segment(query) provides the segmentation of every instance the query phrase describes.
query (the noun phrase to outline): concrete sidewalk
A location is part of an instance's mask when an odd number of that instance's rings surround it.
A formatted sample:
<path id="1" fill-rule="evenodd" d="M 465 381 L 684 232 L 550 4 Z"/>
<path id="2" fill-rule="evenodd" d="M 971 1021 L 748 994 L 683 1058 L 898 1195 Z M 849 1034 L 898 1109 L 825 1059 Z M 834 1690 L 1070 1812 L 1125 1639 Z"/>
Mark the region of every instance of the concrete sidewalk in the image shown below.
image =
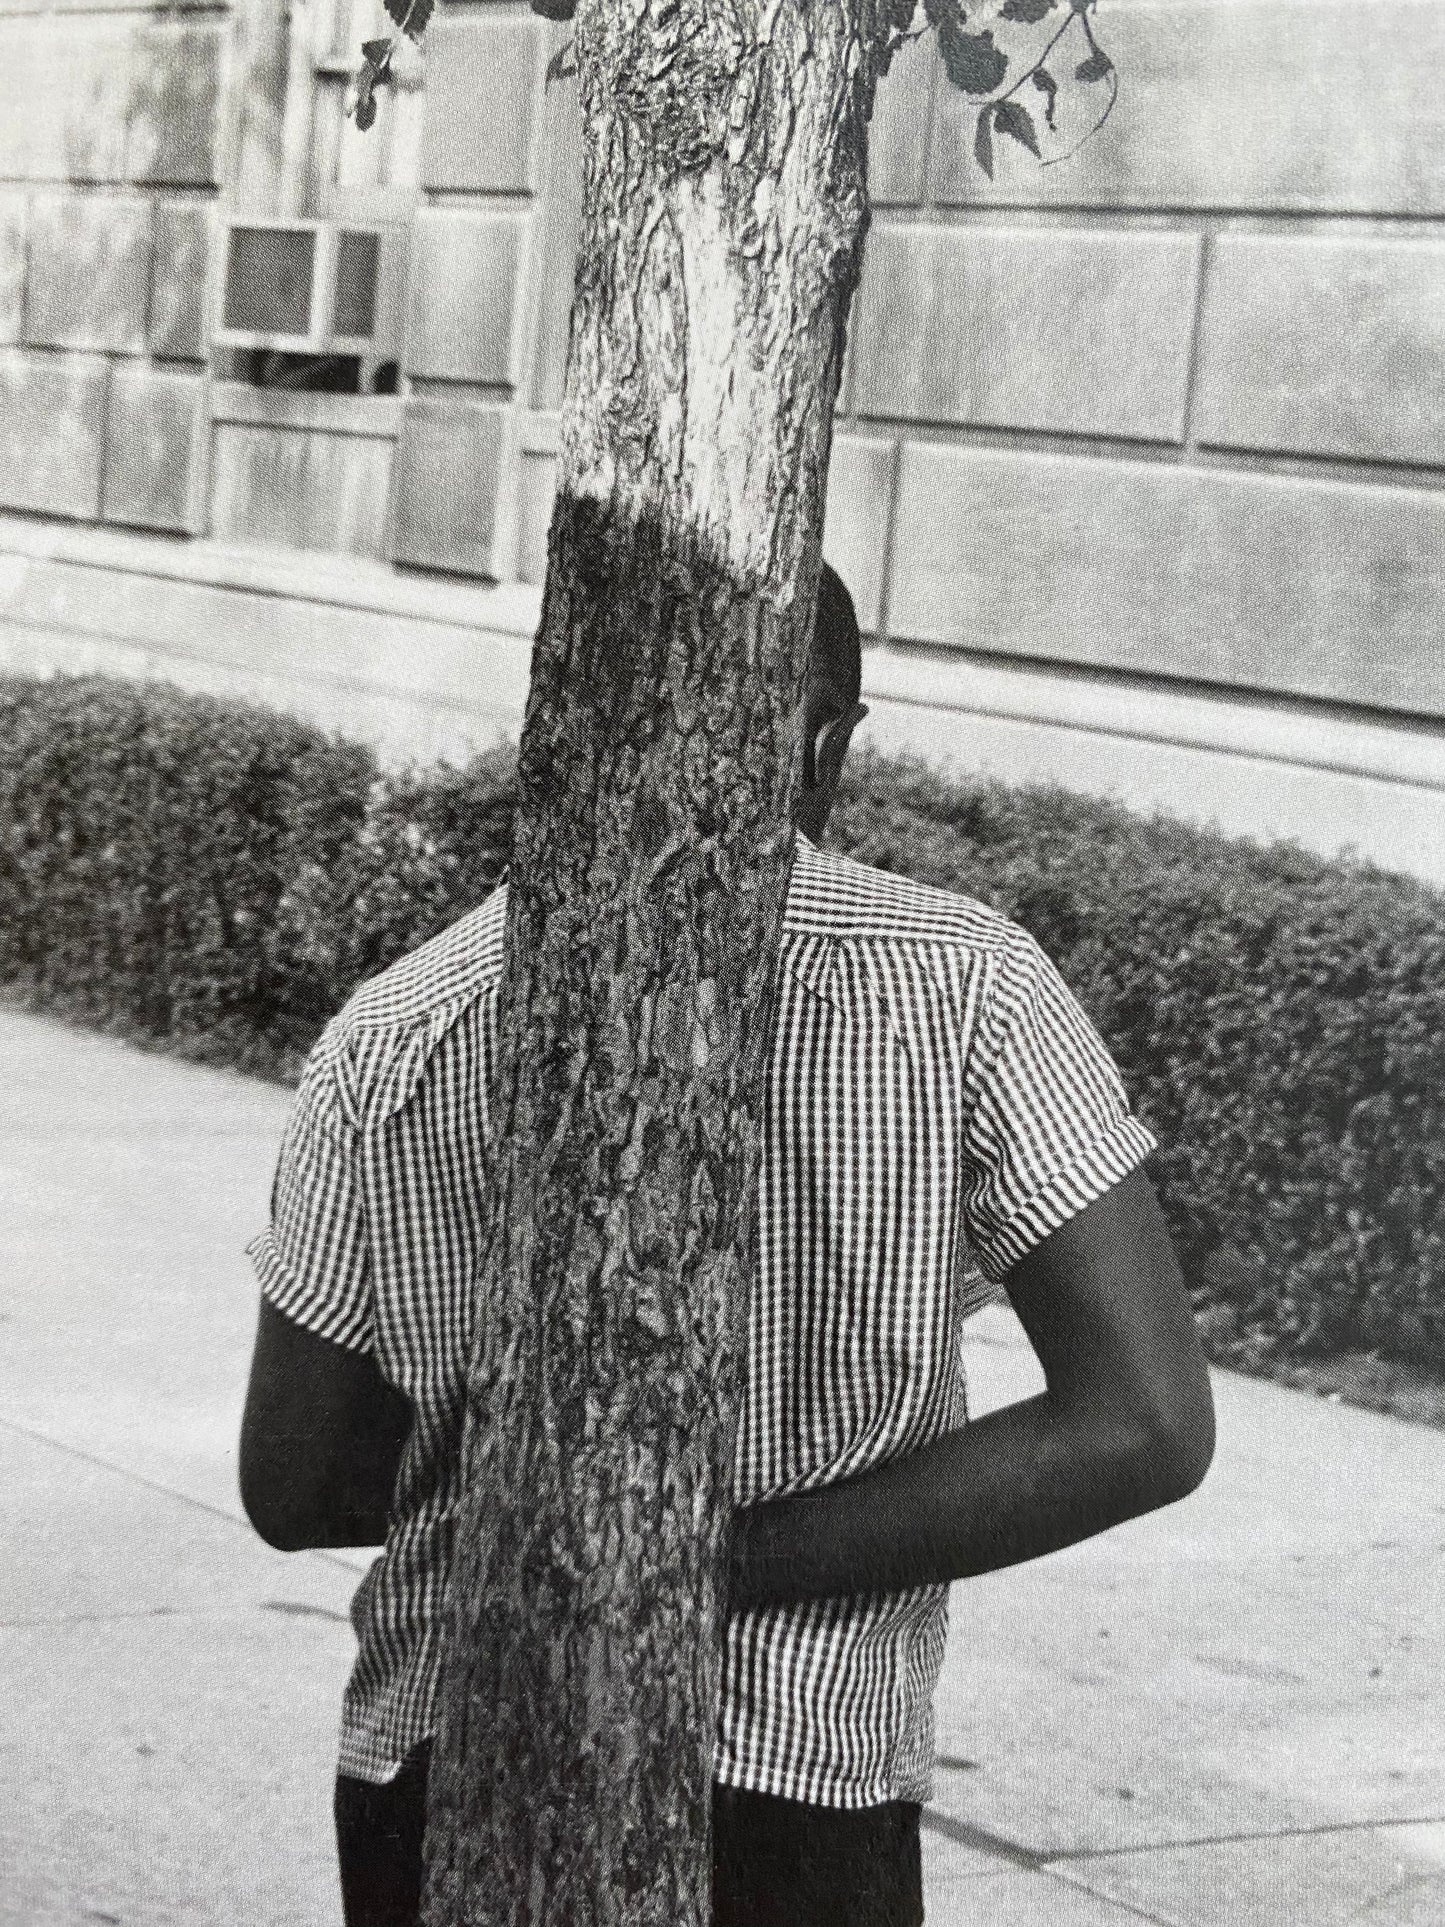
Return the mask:
<path id="1" fill-rule="evenodd" d="M 272 1554 L 245 1527 L 234 1492 L 235 1438 L 256 1298 L 241 1246 L 262 1220 L 287 1094 L 0 1009 L 0 1467 L 6 1523 L 0 1602 L 0 1923 L 330 1927 L 337 1922 L 328 1809 L 337 1703 L 353 1647 L 345 1609 L 365 1557 Z M 1123 1927 L 1140 1919 L 1183 1927 L 1442 1927 L 1445 1911 L 1445 1435 L 1221 1374 L 1219 1459 L 1204 1489 L 1185 1505 L 1038 1564 L 954 1588 L 952 1638 L 938 1701 L 941 1768 L 924 1835 L 929 1927 Z M 972 1327 L 969 1365 L 975 1411 L 1032 1390 L 1037 1366 L 1011 1319 L 989 1312 Z"/>

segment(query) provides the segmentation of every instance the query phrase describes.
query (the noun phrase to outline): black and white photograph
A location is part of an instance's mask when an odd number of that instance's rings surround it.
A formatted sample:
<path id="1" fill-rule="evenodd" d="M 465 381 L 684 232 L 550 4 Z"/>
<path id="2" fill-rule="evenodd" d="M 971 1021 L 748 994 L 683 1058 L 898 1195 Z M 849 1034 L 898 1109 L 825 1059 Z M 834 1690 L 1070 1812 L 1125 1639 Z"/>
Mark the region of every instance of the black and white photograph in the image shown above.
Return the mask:
<path id="1" fill-rule="evenodd" d="M 0 1927 L 1445 1927 L 1445 0 L 0 0 Z"/>

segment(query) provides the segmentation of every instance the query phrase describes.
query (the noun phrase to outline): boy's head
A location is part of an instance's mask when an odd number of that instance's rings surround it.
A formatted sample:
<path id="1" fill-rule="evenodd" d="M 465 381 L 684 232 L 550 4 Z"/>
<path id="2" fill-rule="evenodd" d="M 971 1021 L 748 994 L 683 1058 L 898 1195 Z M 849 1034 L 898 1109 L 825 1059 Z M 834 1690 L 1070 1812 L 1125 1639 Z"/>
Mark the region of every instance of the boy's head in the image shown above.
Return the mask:
<path id="1" fill-rule="evenodd" d="M 808 672 L 804 694 L 802 721 L 803 766 L 793 814 L 797 828 L 815 842 L 821 837 L 836 794 L 844 757 L 855 725 L 868 712 L 858 699 L 861 685 L 861 639 L 852 597 L 836 571 L 825 562 L 820 571 Z"/>
<path id="2" fill-rule="evenodd" d="M 849 591 L 833 567 L 824 561 L 819 576 L 809 674 L 810 679 L 826 686 L 840 702 L 840 713 L 858 702 L 861 683 L 861 642 L 855 607 Z"/>

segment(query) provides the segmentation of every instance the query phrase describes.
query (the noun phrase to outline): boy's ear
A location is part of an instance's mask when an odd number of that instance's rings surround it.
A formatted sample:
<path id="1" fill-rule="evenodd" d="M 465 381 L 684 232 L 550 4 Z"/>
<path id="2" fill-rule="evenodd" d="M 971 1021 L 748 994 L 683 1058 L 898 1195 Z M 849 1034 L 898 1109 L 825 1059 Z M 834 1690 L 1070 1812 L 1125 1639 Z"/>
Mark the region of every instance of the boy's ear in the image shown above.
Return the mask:
<path id="1" fill-rule="evenodd" d="M 816 781 L 819 787 L 835 788 L 841 775 L 842 765 L 854 731 L 857 725 L 868 713 L 867 705 L 857 702 L 830 723 L 823 733 L 821 746 L 816 755 Z"/>

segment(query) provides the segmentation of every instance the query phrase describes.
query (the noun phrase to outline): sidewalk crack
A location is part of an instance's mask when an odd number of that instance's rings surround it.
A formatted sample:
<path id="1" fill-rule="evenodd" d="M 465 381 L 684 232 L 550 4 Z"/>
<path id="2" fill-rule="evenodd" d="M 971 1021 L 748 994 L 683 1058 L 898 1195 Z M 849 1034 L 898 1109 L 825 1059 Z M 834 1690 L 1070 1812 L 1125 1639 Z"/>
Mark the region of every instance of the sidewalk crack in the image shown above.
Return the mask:
<path id="1" fill-rule="evenodd" d="M 1066 1885 L 1073 1891 L 1094 1893 L 1080 1878 L 1048 1865 L 1045 1855 L 992 1830 L 925 1807 L 920 1818 L 924 1829 L 1055 1884 Z M 1112 1895 L 1107 1897 L 1108 1904 L 1120 1912 L 1149 1923 L 1149 1927 L 1172 1927 L 1168 1919 Z"/>
<path id="2" fill-rule="evenodd" d="M 198 1617 L 174 1607 L 163 1606 L 71 1613 L 21 1615 L 11 1618 L 0 1619 L 0 1630 L 21 1630 L 133 1621 L 163 1617 Z"/>
<path id="3" fill-rule="evenodd" d="M 1222 1834 L 1109 1847 L 1086 1847 L 1040 1852 L 1036 1856 L 1040 1867 L 1105 1858 L 1118 1858 L 1223 1845 L 1377 1830 L 1445 1825 L 1445 1814 L 1405 1817 L 1390 1817 L 1242 1831 Z"/>
<path id="4" fill-rule="evenodd" d="M 1340 1927 L 1349 1927 L 1349 1923 L 1363 1919 L 1383 1903 L 1417 1888 L 1428 1886 L 1439 1877 L 1430 1873 L 1414 1873 L 1387 1887 L 1377 1894 L 1367 1897 L 1360 1905 L 1343 1918 Z"/>
<path id="5" fill-rule="evenodd" d="M 1445 1824 L 1445 1815 L 1390 1817 L 1242 1831 L 1122 1845 L 1052 1849 L 1032 1847 L 975 1822 L 964 1820 L 927 1806 L 920 1816 L 925 1829 L 990 1857 L 1032 1872 L 1046 1873 L 1064 1868 L 1082 1862 L 1186 1851 L 1204 1847 Z"/>
<path id="6" fill-rule="evenodd" d="M 1043 1869 L 1042 1877 L 1068 1886 L 1071 1891 L 1086 1894 L 1105 1903 L 1109 1908 L 1150 1923 L 1150 1927 L 1183 1927 L 1177 1916 L 1157 1913 L 1147 1910 L 1135 1902 L 1129 1901 L 1111 1893 L 1103 1893 L 1087 1884 L 1082 1877 L 1068 1872 Z"/>
<path id="7" fill-rule="evenodd" d="M 252 1536 L 255 1532 L 248 1522 L 228 1510 L 175 1488 L 97 1453 L 69 1443 L 31 1425 L 8 1418 L 0 1418 L 0 1427 L 120 1477 L 208 1515 Z M 304 1548 L 305 1556 L 345 1569 L 359 1579 L 361 1574 L 353 1561 L 323 1548 Z M 287 1555 L 296 1559 L 300 1554 Z"/>
<path id="8" fill-rule="evenodd" d="M 1035 1872 L 1043 1871 L 1046 1856 L 1033 1849 L 974 1823 L 957 1819 L 930 1807 L 924 1807 L 921 1819 L 924 1827 L 961 1845 L 967 1846 L 995 1858 Z"/>

